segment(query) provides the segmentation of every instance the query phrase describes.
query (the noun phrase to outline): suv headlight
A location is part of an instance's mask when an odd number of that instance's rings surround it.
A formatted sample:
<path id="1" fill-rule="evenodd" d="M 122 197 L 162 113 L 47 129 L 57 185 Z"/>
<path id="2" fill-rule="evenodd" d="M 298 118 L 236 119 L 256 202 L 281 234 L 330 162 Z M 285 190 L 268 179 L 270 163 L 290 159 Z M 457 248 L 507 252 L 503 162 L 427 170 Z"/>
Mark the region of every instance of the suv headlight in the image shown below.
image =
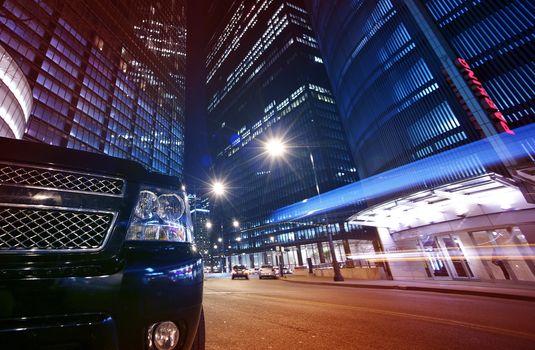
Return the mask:
<path id="1" fill-rule="evenodd" d="M 187 201 L 181 193 L 154 188 L 142 188 L 132 214 L 126 237 L 127 240 L 191 242 L 192 240 L 191 223 Z"/>

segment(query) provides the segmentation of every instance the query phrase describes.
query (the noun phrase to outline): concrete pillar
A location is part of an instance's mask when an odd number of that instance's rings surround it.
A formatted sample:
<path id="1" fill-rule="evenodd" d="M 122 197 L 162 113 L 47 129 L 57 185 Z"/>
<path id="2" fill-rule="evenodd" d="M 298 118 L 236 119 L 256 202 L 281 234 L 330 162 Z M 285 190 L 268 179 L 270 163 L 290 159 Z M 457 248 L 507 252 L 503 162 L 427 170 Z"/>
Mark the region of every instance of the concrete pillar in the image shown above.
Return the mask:
<path id="1" fill-rule="evenodd" d="M 303 262 L 301 250 L 301 246 L 299 245 L 297 245 L 297 252 L 298 264 L 299 266 L 303 266 Z"/>
<path id="2" fill-rule="evenodd" d="M 345 260 L 346 265 L 344 266 L 349 267 L 354 267 L 354 262 L 352 258 L 349 258 L 347 257 L 351 255 L 351 251 L 348 239 L 344 239 L 342 240 L 345 256 L 346 254 L 346 262 Z"/>
<path id="3" fill-rule="evenodd" d="M 323 250 L 323 247 L 322 242 L 317 242 L 318 251 L 319 253 L 320 263 L 322 263 L 322 264 L 326 262 Z"/>
<path id="4" fill-rule="evenodd" d="M 392 238 L 388 229 L 384 228 L 377 228 L 377 234 L 379 239 L 377 241 L 376 239 L 372 240 L 374 249 L 377 253 L 388 252 L 391 250 L 397 250 L 397 246 Z M 404 262 L 398 262 L 394 263 L 395 267 L 393 267 L 391 262 L 390 262 L 387 257 L 384 261 L 383 266 L 388 279 L 396 279 L 396 274 L 393 270 L 399 271 L 397 274 L 403 276 L 405 271 L 409 264 Z"/>
<path id="5" fill-rule="evenodd" d="M 346 256 L 351 254 L 350 246 L 349 243 L 348 239 L 344 239 L 342 240 L 344 251 L 344 252 Z"/>
<path id="6" fill-rule="evenodd" d="M 535 244 L 535 223 L 530 223 L 526 224 L 522 224 L 518 225 L 518 226 L 528 243 L 533 244 Z"/>
<path id="7" fill-rule="evenodd" d="M 518 225 L 519 228 L 527 242 L 527 243 L 531 244 L 535 244 L 535 223 L 527 223 L 529 224 Z M 525 261 L 532 274 L 535 275 L 535 263 L 533 259 L 530 259 L 526 258 Z M 514 242 L 518 244 L 523 242 Z"/>

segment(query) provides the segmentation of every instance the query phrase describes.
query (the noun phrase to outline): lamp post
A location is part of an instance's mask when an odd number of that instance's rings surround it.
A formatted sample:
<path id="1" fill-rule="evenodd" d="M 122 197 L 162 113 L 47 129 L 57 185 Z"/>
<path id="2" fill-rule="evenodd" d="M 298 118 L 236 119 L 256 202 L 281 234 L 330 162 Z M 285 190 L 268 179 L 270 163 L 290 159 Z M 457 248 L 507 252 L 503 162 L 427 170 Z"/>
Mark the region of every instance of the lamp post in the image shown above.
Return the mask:
<path id="1" fill-rule="evenodd" d="M 233 219 L 232 221 L 232 225 L 234 229 L 233 233 L 236 234 L 237 230 L 239 232 L 240 223 L 239 222 L 237 219 Z M 236 239 L 237 243 L 237 250 L 239 251 L 240 248 L 241 236 L 240 234 Z M 241 261 L 242 260 L 241 256 L 239 256 L 239 260 Z M 242 262 L 243 264 L 243 261 Z"/>
<path id="2" fill-rule="evenodd" d="M 327 227 L 327 233 L 329 249 L 331 254 L 332 265 L 334 270 L 334 281 L 345 281 L 341 273 L 339 265 L 337 261 L 331 232 L 329 230 L 329 222 L 326 214 L 325 216 Z M 286 150 L 286 145 L 279 139 L 271 139 L 265 144 L 265 148 L 268 153 L 271 157 L 278 157 L 283 156 Z M 322 199 L 318 180 L 315 165 L 314 158 L 312 154 L 311 150 L 309 146 L 307 146 L 307 149 L 312 169 L 315 183 L 316 191 L 321 204 Z M 282 250 L 281 255 L 282 257 Z"/>
<path id="3" fill-rule="evenodd" d="M 218 242 L 223 243 L 218 246 L 222 248 L 221 249 L 222 255 L 220 254 L 221 273 L 226 272 L 226 262 L 225 249 L 223 227 L 223 223 L 221 219 L 220 224 L 220 230 L 218 240 Z M 226 191 L 226 186 L 223 182 L 219 180 L 213 181 L 211 186 L 212 188 L 212 193 L 217 197 L 221 197 L 225 195 Z"/>

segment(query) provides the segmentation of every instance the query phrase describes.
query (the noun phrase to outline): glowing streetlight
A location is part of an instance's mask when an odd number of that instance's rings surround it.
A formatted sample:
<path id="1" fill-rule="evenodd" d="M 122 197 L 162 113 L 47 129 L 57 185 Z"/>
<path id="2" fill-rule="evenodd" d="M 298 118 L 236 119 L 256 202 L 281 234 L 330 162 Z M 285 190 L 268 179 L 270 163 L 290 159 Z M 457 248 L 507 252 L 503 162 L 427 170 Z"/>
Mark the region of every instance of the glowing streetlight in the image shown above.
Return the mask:
<path id="1" fill-rule="evenodd" d="M 239 226 L 239 220 L 238 222 L 235 218 L 232 223 L 232 224 L 234 228 L 238 228 Z"/>
<path id="2" fill-rule="evenodd" d="M 213 248 L 216 249 L 219 247 L 216 245 L 214 245 Z"/>
<path id="3" fill-rule="evenodd" d="M 266 142 L 264 147 L 266 151 L 270 156 L 274 158 L 282 156 L 286 151 L 286 146 L 281 140 L 277 138 L 272 138 L 274 139 L 271 139 Z"/>
<path id="4" fill-rule="evenodd" d="M 241 240 L 241 237 L 237 237 L 236 240 L 238 242 L 242 241 Z"/>
<path id="5" fill-rule="evenodd" d="M 215 195 L 220 196 L 224 194 L 225 192 L 225 186 L 222 182 L 218 181 L 217 181 L 212 184 L 212 190 Z"/>
<path id="6" fill-rule="evenodd" d="M 222 242 L 222 238 L 220 236 L 218 239 L 218 242 Z"/>
<path id="7" fill-rule="evenodd" d="M 207 229 L 211 229 L 212 227 L 212 223 L 209 221 L 207 221 L 205 225 Z"/>

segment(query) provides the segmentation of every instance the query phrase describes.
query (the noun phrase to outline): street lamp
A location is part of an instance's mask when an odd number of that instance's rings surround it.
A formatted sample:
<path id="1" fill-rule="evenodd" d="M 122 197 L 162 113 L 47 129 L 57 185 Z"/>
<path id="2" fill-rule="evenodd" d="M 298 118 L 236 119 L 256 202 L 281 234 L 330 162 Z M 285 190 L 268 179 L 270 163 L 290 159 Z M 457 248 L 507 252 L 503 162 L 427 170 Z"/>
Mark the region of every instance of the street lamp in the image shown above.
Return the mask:
<path id="1" fill-rule="evenodd" d="M 265 144 L 265 149 L 269 156 L 273 158 L 283 156 L 286 151 L 286 146 L 281 140 L 277 138 L 275 138 L 268 140 Z"/>
<path id="2" fill-rule="evenodd" d="M 220 196 L 224 195 L 226 190 L 225 186 L 221 181 L 217 180 L 212 185 L 212 191 L 216 196 Z"/>
<path id="3" fill-rule="evenodd" d="M 341 273 L 336 257 L 332 236 L 331 232 L 329 230 L 329 224 L 328 220 L 327 215 L 325 215 L 327 227 L 327 233 L 329 248 L 331 255 L 332 263 L 334 271 L 334 281 L 345 281 Z M 275 139 L 268 140 L 265 144 L 265 149 L 268 154 L 272 157 L 278 157 L 283 155 L 286 150 L 286 146 L 280 139 L 274 138 Z M 314 158 L 311 151 L 307 145 L 307 148 L 313 172 L 316 190 L 319 199 L 321 204 L 321 194 L 318 181 L 317 176 L 315 165 Z"/>

